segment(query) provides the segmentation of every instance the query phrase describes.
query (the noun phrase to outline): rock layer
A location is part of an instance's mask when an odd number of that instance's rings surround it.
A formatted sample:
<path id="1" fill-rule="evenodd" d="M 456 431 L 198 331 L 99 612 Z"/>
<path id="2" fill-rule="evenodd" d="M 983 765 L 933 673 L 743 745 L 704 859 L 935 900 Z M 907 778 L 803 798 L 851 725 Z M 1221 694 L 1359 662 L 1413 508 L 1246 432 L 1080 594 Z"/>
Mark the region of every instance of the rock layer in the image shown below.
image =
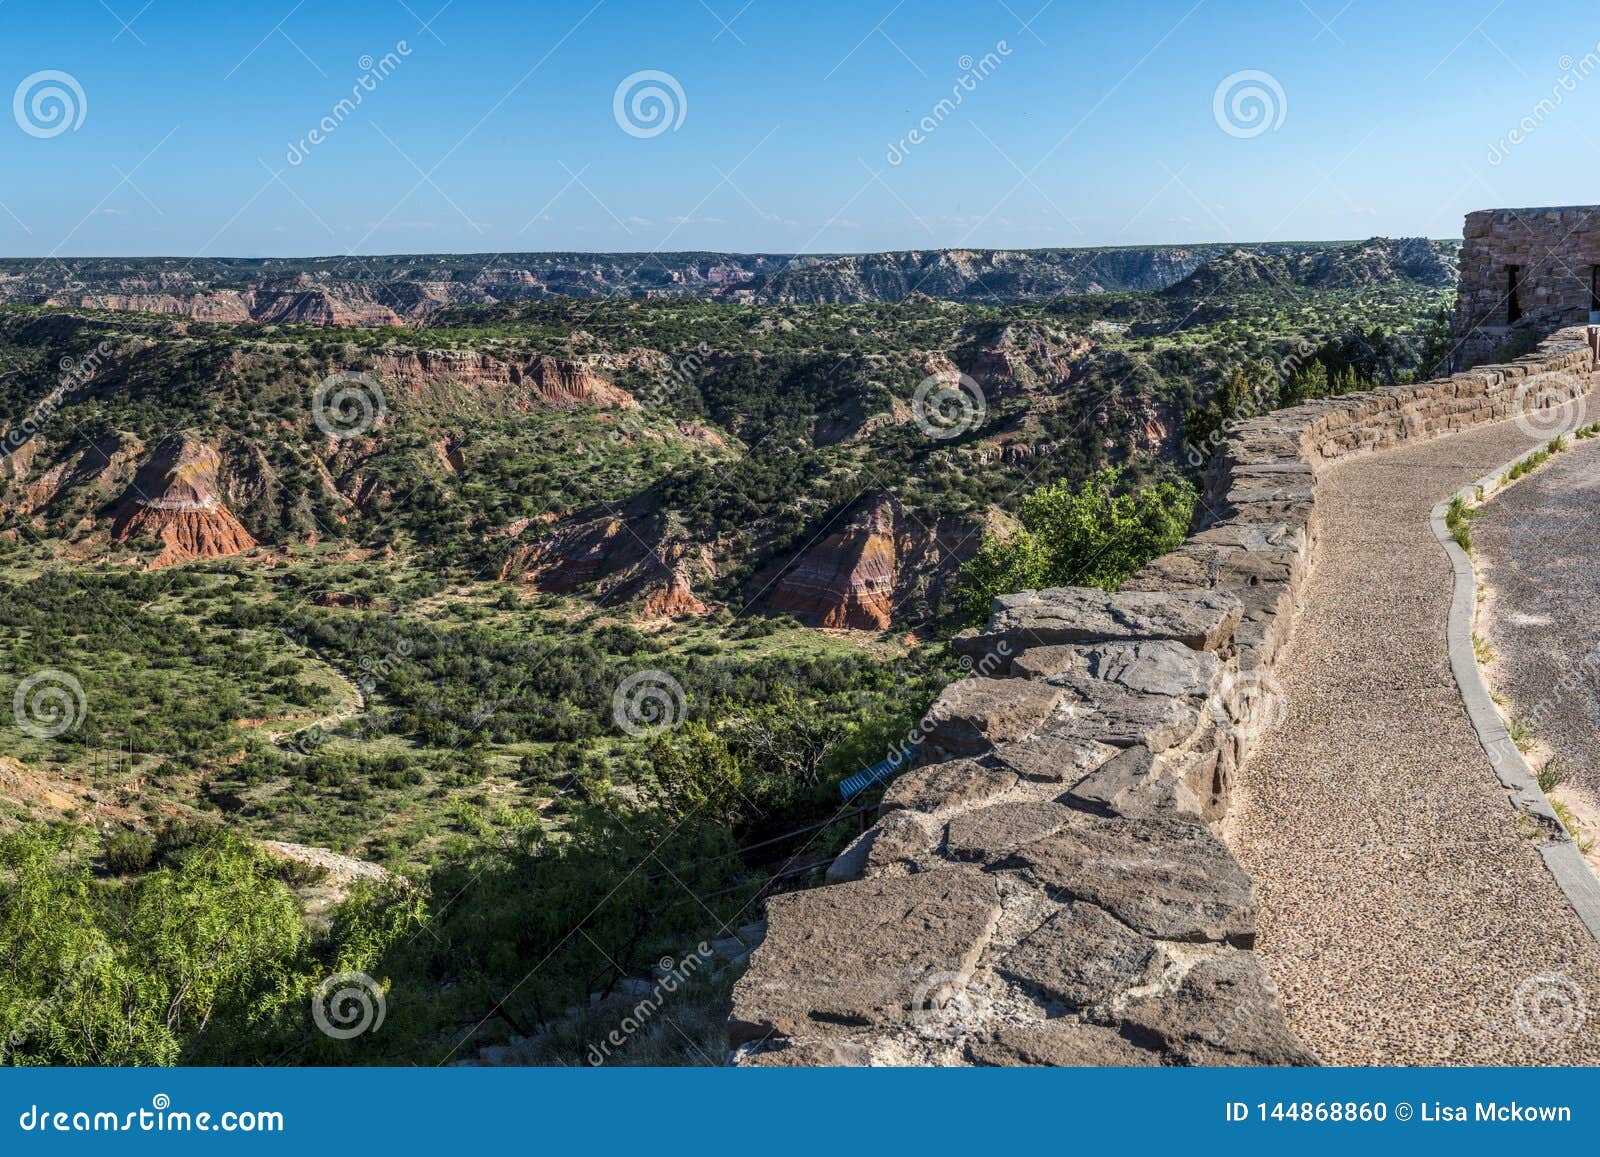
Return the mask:
<path id="1" fill-rule="evenodd" d="M 478 351 L 436 350 L 405 350 L 380 354 L 375 360 L 375 369 L 417 398 L 431 391 L 446 395 L 440 399 L 448 402 L 448 386 L 461 385 L 483 392 L 484 397 L 516 410 L 550 409 L 567 410 L 587 407 L 638 408 L 633 395 L 616 386 L 584 362 L 540 355 L 524 363 L 509 362 Z"/>
<path id="2" fill-rule="evenodd" d="M 204 558 L 226 557 L 251 549 L 258 544 L 219 497 L 218 478 L 221 459 L 216 448 L 188 436 L 165 443 L 141 465 L 113 520 L 113 539 L 121 544 L 144 538 L 157 539 L 163 546 L 150 565 L 158 568 Z"/>
<path id="3" fill-rule="evenodd" d="M 907 514 L 895 499 L 883 494 L 870 501 L 847 522 L 805 551 L 775 579 L 764 603 L 772 611 L 792 614 L 809 626 L 877 631 L 888 629 L 909 599 L 934 595 L 926 586 L 929 576 L 947 576 L 953 571 L 950 562 L 964 558 L 978 539 L 965 524 L 941 521 L 931 527 Z"/>

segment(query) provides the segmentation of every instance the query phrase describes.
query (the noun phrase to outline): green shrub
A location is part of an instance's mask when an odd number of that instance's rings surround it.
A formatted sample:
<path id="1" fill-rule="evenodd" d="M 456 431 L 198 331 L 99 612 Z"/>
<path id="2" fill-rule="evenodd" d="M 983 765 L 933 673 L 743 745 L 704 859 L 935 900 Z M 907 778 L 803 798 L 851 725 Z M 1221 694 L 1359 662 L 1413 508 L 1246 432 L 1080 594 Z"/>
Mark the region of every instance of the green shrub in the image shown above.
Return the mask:
<path id="1" fill-rule="evenodd" d="M 1199 493 L 1186 481 L 1166 481 L 1131 491 L 1121 489 L 1122 470 L 1113 467 L 1098 472 L 1077 489 L 1058 481 L 1025 497 L 1020 512 L 1022 529 L 1004 539 L 988 535 L 973 558 L 961 568 L 959 609 L 966 620 L 982 621 L 995 597 L 1020 590 L 1073 585 L 1115 590 L 1148 561 L 1180 545 L 1189 530 Z"/>
<path id="2" fill-rule="evenodd" d="M 145 871 L 153 862 L 156 852 L 156 840 L 145 832 L 131 831 L 118 831 L 107 834 L 104 841 L 104 858 L 108 872 L 119 875 L 128 875 Z"/>

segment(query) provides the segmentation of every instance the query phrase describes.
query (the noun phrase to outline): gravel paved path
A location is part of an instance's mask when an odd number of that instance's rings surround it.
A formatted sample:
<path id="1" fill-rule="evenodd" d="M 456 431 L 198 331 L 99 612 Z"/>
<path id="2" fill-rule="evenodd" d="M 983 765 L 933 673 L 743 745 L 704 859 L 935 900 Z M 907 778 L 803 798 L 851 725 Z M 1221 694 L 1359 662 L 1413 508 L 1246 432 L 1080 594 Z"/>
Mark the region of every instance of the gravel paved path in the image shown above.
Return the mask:
<path id="1" fill-rule="evenodd" d="M 1282 989 L 1292 1025 L 1327 1064 L 1535 1064 L 1600 1062 L 1600 953 L 1542 863 L 1535 840 L 1512 810 L 1474 734 L 1449 671 L 1445 629 L 1453 584 L 1447 558 L 1429 527 L 1430 509 L 1446 495 L 1538 444 L 1507 422 L 1430 442 L 1351 459 L 1328 468 L 1319 486 L 1322 535 L 1314 569 L 1301 594 L 1293 640 L 1277 665 L 1287 710 L 1245 768 L 1229 829 L 1230 842 L 1256 880 L 1262 912 L 1258 951 Z"/>
<path id="2" fill-rule="evenodd" d="M 1572 449 L 1490 500 L 1472 528 L 1480 577 L 1493 595 L 1482 629 L 1496 652 L 1490 671 L 1493 686 L 1509 700 L 1512 710 L 1571 772 L 1571 785 L 1593 799 L 1600 794 L 1600 589 L 1600 439 L 1572 442 Z"/>

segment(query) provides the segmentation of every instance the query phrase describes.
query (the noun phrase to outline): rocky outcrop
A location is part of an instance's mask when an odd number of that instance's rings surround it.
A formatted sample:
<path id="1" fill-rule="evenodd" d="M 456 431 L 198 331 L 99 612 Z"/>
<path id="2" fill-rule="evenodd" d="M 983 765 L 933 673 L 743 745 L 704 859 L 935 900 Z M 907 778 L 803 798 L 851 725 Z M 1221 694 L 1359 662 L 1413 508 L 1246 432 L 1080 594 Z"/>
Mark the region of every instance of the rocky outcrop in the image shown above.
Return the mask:
<path id="1" fill-rule="evenodd" d="M 684 541 L 681 526 L 667 516 L 609 511 L 593 518 L 580 518 L 559 528 L 528 537 L 526 525 L 509 549 L 499 579 L 515 582 L 532 592 L 562 594 L 592 587 L 600 598 L 613 602 L 638 601 L 641 615 L 648 618 L 681 618 L 704 614 L 708 608 L 694 591 L 695 574 L 713 574 L 707 549 L 693 549 Z"/>
<path id="2" fill-rule="evenodd" d="M 586 585 L 631 571 L 649 555 L 648 545 L 632 530 L 624 518 L 612 514 L 578 522 L 530 540 L 520 540 L 511 548 L 500 572 L 501 581 L 516 581 L 536 593 L 569 593 Z"/>
<path id="3" fill-rule="evenodd" d="M 55 513 L 74 502 L 86 513 L 114 498 L 127 484 L 144 449 L 143 443 L 131 435 L 115 433 L 92 438 L 82 438 L 58 444 L 42 437 L 29 440 L 4 460 L 13 479 L 22 483 L 0 502 L 0 511 L 20 516 L 46 512 Z"/>
<path id="4" fill-rule="evenodd" d="M 803 622 L 819 627 L 885 630 L 892 623 L 898 566 L 893 509 L 887 501 L 869 507 L 841 530 L 833 532 L 805 554 L 779 580 L 767 602 L 771 610 L 793 614 Z"/>
<path id="5" fill-rule="evenodd" d="M 348 302 L 323 289 L 288 292 L 221 289 L 189 294 L 159 293 L 125 293 L 50 295 L 43 303 L 50 305 L 177 315 L 207 322 L 245 322 L 363 326 L 385 326 L 405 324 L 402 318 L 390 308 L 370 303 Z"/>
<path id="6" fill-rule="evenodd" d="M 775 612 L 792 614 L 802 622 L 815 627 L 880 631 L 890 628 L 910 598 L 932 598 L 960 560 L 977 545 L 980 536 L 970 527 L 948 519 L 929 524 L 909 514 L 895 499 L 882 494 L 860 509 L 845 525 L 817 541 L 792 562 L 771 585 L 765 607 Z"/>
<path id="7" fill-rule="evenodd" d="M 1408 282 L 1430 288 L 1450 288 L 1458 282 L 1450 244 L 1421 238 L 1398 239 L 1374 238 L 1362 243 L 1337 247 L 1321 247 L 1298 253 L 1275 254 L 1239 248 L 1215 257 L 1186 278 L 1163 291 L 1176 298 L 1227 297 L 1262 290 L 1278 293 L 1300 286 L 1317 289 L 1350 289 L 1370 285 L 1391 285 Z"/>
<path id="8" fill-rule="evenodd" d="M 541 409 L 569 410 L 588 407 L 637 408 L 637 402 L 627 391 L 615 386 L 584 363 L 541 355 L 523 363 L 508 362 L 478 351 L 438 350 L 403 350 L 381 354 L 374 360 L 377 371 L 409 392 L 412 397 L 449 401 L 449 387 L 467 386 L 483 394 L 492 403 L 497 402 L 517 411 Z"/>
<path id="9" fill-rule="evenodd" d="M 729 1034 L 738 1064 L 1310 1064 L 1316 1059 L 1297 1039 L 1253 950 L 1256 925 L 1254 887 L 1215 829 L 1227 810 L 1236 771 L 1282 706 L 1271 666 L 1292 624 L 1294 600 L 1317 545 L 1317 470 L 1324 462 L 1409 439 L 1435 437 L 1588 392 L 1592 358 L 1580 330 L 1556 334 L 1527 359 L 1437 381 L 1330 398 L 1244 422 L 1233 430 L 1207 481 L 1213 523 L 1137 574 L 1119 594 L 1073 589 L 1027 592 L 997 600 L 987 627 L 957 641 L 974 674 L 948 687 L 915 731 L 916 764 L 885 789 L 878 822 L 838 858 L 824 888 L 769 900 L 767 938 L 736 987 Z"/>
<path id="10" fill-rule="evenodd" d="M 112 530 L 114 541 L 124 544 L 140 539 L 156 539 L 162 546 L 150 566 L 161 567 L 206 558 L 226 557 L 256 547 L 255 541 L 221 499 L 217 478 L 222 459 L 214 447 L 186 435 L 163 444 L 141 466 L 115 514 Z"/>
<path id="11" fill-rule="evenodd" d="M 642 612 L 645 617 L 674 619 L 699 616 L 707 612 L 707 605 L 694 593 L 691 580 L 686 569 L 680 566 L 674 566 L 660 583 L 645 595 L 642 606 Z"/>
<path id="12" fill-rule="evenodd" d="M 958 358 L 966 373 L 983 390 L 986 403 L 1018 394 L 1055 393 L 1064 388 L 1072 378 L 1074 362 L 1089 352 L 1092 344 L 1080 335 L 1009 325 L 1001 328 L 990 337 L 961 351 Z"/>

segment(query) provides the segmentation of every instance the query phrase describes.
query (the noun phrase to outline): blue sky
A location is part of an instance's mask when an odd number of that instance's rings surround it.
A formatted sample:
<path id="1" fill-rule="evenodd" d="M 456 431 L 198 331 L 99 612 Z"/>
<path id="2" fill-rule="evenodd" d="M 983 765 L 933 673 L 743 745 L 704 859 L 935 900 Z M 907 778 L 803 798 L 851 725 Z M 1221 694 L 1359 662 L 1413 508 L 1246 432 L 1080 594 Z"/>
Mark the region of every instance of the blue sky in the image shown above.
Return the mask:
<path id="1" fill-rule="evenodd" d="M 542 0 L 275 0 L 225 5 L 185 0 L 0 0 L 0 95 L 14 98 L 0 121 L 0 254 L 235 256 L 517 250 L 861 251 L 962 246 L 1050 246 L 1459 234 L 1462 214 L 1477 207 L 1600 202 L 1600 25 L 1580 2 L 1296 0 L 1081 3 L 1064 0 L 654 0 Z M 645 71 L 677 110 L 667 127 L 614 115 L 619 85 Z M 61 103 L 31 98 L 54 87 L 74 109 L 61 120 Z M 338 107 L 368 77 L 359 105 Z"/>

